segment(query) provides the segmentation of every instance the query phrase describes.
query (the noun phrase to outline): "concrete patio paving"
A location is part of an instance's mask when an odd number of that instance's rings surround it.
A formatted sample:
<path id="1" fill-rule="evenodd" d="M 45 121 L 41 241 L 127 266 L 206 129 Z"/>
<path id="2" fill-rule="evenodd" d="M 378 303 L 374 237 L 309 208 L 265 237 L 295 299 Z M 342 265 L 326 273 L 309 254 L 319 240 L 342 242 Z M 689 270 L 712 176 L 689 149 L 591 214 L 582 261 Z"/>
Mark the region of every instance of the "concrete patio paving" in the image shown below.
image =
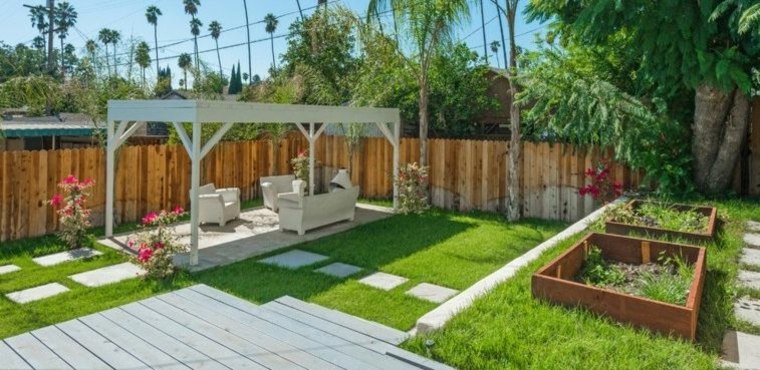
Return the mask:
<path id="1" fill-rule="evenodd" d="M 389 217 L 393 214 L 390 208 L 364 204 L 358 204 L 354 221 L 348 222 L 342 222 L 312 230 L 301 236 L 289 231 L 283 232 L 279 230 L 278 217 L 276 213 L 264 208 L 257 208 L 242 212 L 239 219 L 231 222 L 222 228 L 216 225 L 202 225 L 199 240 L 199 264 L 195 266 L 189 266 L 189 252 L 175 255 L 175 264 L 179 266 L 185 266 L 191 271 L 198 271 L 218 266 L 225 265 L 304 242 L 314 240 L 348 230 L 361 225 Z M 134 253 L 127 245 L 128 240 L 135 237 L 137 233 L 133 232 L 98 241 L 109 247 Z M 184 222 L 175 226 L 175 231 L 180 237 L 180 242 L 189 246 L 190 234 L 190 227 L 189 222 Z"/>

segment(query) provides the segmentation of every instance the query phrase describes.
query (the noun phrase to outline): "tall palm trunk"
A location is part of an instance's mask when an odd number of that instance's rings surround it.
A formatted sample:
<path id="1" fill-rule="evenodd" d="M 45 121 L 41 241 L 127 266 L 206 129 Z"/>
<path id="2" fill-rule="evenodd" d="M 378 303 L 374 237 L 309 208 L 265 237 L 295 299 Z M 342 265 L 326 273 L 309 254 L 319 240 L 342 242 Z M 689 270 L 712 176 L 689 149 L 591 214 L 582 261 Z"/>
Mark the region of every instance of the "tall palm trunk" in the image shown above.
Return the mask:
<path id="1" fill-rule="evenodd" d="M 66 80 L 65 79 L 65 61 L 64 42 L 64 38 L 59 38 L 60 42 L 61 49 L 61 73 L 62 79 Z"/>
<path id="2" fill-rule="evenodd" d="M 273 43 L 273 33 L 270 33 L 270 45 L 272 57 L 272 62 L 273 70 L 276 70 L 276 61 Z"/>
<path id="3" fill-rule="evenodd" d="M 718 193 L 727 188 L 730 184 L 735 166 L 741 150 L 746 140 L 750 109 L 749 97 L 736 88 L 728 92 L 704 83 L 696 89 L 694 121 L 693 128 L 692 151 L 694 158 L 694 180 L 697 187 L 700 191 L 710 194 Z"/>
<path id="4" fill-rule="evenodd" d="M 300 0 L 296 0 L 297 5 L 300 17 L 300 19 L 302 22 L 304 18 L 300 2 Z"/>
<path id="5" fill-rule="evenodd" d="M 142 84 L 144 90 L 146 86 L 146 77 L 145 72 L 146 68 L 141 68 L 142 72 Z"/>
<path id="6" fill-rule="evenodd" d="M 104 43 L 105 49 L 105 59 L 107 67 L 107 73 L 110 77 L 111 73 L 110 62 L 108 50 L 108 43 Z"/>
<path id="7" fill-rule="evenodd" d="M 215 39 L 216 51 L 218 60 L 219 68 L 219 74 L 221 79 L 223 79 L 223 75 L 222 66 L 219 49 L 218 43 L 218 39 Z"/>
<path id="8" fill-rule="evenodd" d="M 480 0 L 481 23 L 482 36 L 483 40 L 484 58 L 486 62 L 487 64 L 488 62 L 488 46 L 486 34 L 485 22 L 484 7 L 483 0 Z M 497 16 L 498 18 L 498 13 Z"/>
<path id="9" fill-rule="evenodd" d="M 113 49 L 113 53 L 114 71 L 114 77 L 118 76 L 118 67 L 117 62 L 116 43 L 114 43 Z"/>
<path id="10" fill-rule="evenodd" d="M 155 56 L 156 70 L 157 82 L 160 77 L 160 73 L 159 56 L 158 52 L 157 33 L 157 24 L 154 24 L 154 36 L 155 52 Z"/>
<path id="11" fill-rule="evenodd" d="M 248 62 L 248 69 L 249 81 L 253 78 L 252 70 L 252 59 L 251 48 L 250 29 L 250 25 L 247 8 L 247 1 L 243 0 L 244 6 L 245 16 L 246 22 L 247 40 Z"/>
<path id="12" fill-rule="evenodd" d="M 507 218 L 512 221 L 520 219 L 522 202 L 521 187 L 522 162 L 521 139 L 521 128 L 520 109 L 516 102 L 516 96 L 518 92 L 518 88 L 516 80 L 517 70 L 517 49 L 515 37 L 516 0 L 515 4 L 508 9 L 508 26 L 510 37 L 509 77 L 510 89 L 510 129 L 511 127 L 509 154 L 509 163 L 508 174 L 509 174 L 508 191 Z"/>
<path id="13" fill-rule="evenodd" d="M 421 72 L 419 78 L 420 89 L 419 112 L 419 118 L 420 122 L 419 127 L 420 153 L 420 166 L 427 166 L 428 160 L 428 155 L 427 151 L 428 143 L 429 119 L 428 109 L 429 105 L 428 82 L 428 78 L 427 71 L 428 63 L 425 62 L 421 67 Z"/>

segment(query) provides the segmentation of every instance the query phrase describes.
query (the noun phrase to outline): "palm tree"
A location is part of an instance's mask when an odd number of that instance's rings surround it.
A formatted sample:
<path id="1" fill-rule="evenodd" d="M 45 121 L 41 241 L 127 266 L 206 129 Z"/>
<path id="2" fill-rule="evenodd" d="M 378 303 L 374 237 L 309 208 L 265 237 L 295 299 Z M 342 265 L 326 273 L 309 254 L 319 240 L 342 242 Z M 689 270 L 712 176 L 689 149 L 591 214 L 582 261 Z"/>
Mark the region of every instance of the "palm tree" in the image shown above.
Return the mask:
<path id="1" fill-rule="evenodd" d="M 99 36 L 98 34 L 99 41 L 103 43 L 105 47 L 105 56 L 107 67 L 107 72 L 109 76 L 111 72 L 108 51 L 108 46 L 111 42 L 111 30 L 107 29 L 108 28 L 104 28 L 99 31 Z"/>
<path id="2" fill-rule="evenodd" d="M 43 7 L 32 7 L 29 14 L 32 26 L 36 28 L 40 34 L 42 41 L 42 49 L 45 50 L 46 43 L 44 35 L 49 25 L 47 19 L 48 15 L 46 11 Z"/>
<path id="3" fill-rule="evenodd" d="M 247 1 L 243 0 L 245 15 L 246 22 L 247 38 L 248 63 L 248 70 L 249 76 L 252 72 L 252 57 L 251 50 L 250 29 L 250 25 L 247 8 Z"/>
<path id="4" fill-rule="evenodd" d="M 45 45 L 45 41 L 44 37 L 40 36 L 36 36 L 33 40 L 32 42 L 32 46 L 35 48 L 44 52 Z"/>
<path id="5" fill-rule="evenodd" d="M 424 1 L 414 0 L 372 0 L 369 5 L 375 7 L 368 10 L 367 14 L 378 14 L 383 7 L 388 5 L 398 17 L 399 26 L 404 27 L 406 32 L 412 38 L 412 54 L 417 59 L 415 63 L 409 63 L 411 70 L 416 72 L 419 85 L 419 112 L 420 166 L 427 166 L 428 160 L 427 150 L 428 142 L 429 116 L 428 112 L 429 104 L 429 87 L 428 74 L 431 62 L 440 50 L 441 46 L 451 41 L 456 25 L 468 17 L 470 0 L 428 0 Z"/>
<path id="6" fill-rule="evenodd" d="M 376 21 L 380 28 L 380 32 L 383 33 L 383 29 L 380 14 L 381 12 L 390 10 L 391 13 L 394 31 L 394 38 L 397 44 L 399 43 L 398 32 L 397 12 L 398 10 L 395 4 L 399 2 L 398 0 L 370 0 L 368 6 L 369 11 L 367 13 L 366 18 L 367 22 Z"/>
<path id="7" fill-rule="evenodd" d="M 270 42 L 272 57 L 272 66 L 273 70 L 276 69 L 276 65 L 274 49 L 273 42 L 273 35 L 276 30 L 279 21 L 271 12 L 264 17 L 265 27 L 265 31 L 270 34 Z"/>
<path id="8" fill-rule="evenodd" d="M 136 52 L 135 61 L 140 67 L 142 71 L 142 83 L 144 89 L 146 84 L 145 70 L 149 67 L 151 62 L 150 53 L 150 47 L 144 40 L 137 45 Z"/>
<path id="9" fill-rule="evenodd" d="M 297 5 L 299 13 L 300 19 L 302 22 L 304 18 L 302 8 L 300 2 L 300 0 L 296 0 Z"/>
<path id="10" fill-rule="evenodd" d="M 204 24 L 197 18 L 193 18 L 190 22 L 191 33 L 194 37 L 195 41 L 195 66 L 197 70 L 195 74 L 199 74 L 199 69 L 200 67 L 197 42 L 197 38 L 200 33 L 200 29 Z"/>
<path id="11" fill-rule="evenodd" d="M 483 0 L 479 0 L 479 4 L 481 16 L 481 27 L 483 42 L 484 55 L 484 59 L 487 64 L 488 58 L 488 53 L 487 55 L 488 47 L 486 35 L 485 18 L 484 11 Z"/>
<path id="12" fill-rule="evenodd" d="M 500 63 L 498 53 L 498 51 L 501 46 L 500 42 L 495 40 L 490 43 L 490 48 L 491 50 L 494 54 L 497 60 L 497 67 L 500 68 Z"/>
<path id="13" fill-rule="evenodd" d="M 66 1 L 58 3 L 56 7 L 54 19 L 55 26 L 57 27 L 61 44 L 61 70 L 62 76 L 65 76 L 66 67 L 65 63 L 64 42 L 68 34 L 69 28 L 74 26 L 76 23 L 78 14 L 72 5 L 69 2 Z"/>
<path id="14" fill-rule="evenodd" d="M 200 6 L 200 0 L 183 0 L 184 8 L 185 13 L 191 15 L 191 20 L 190 24 L 191 28 L 191 32 L 194 37 L 194 41 L 195 63 L 197 68 L 198 62 L 198 48 L 197 37 L 199 33 L 200 28 L 202 25 L 199 20 L 196 24 L 196 15 L 198 11 L 198 7 Z M 196 30 L 197 28 L 197 32 L 194 32 L 194 26 Z"/>
<path id="15" fill-rule="evenodd" d="M 158 7 L 154 6 L 149 6 L 146 10 L 145 16 L 149 24 L 153 25 L 154 29 L 155 60 L 157 76 L 159 75 L 160 71 L 158 51 L 157 36 L 157 27 L 158 17 L 162 15 L 161 11 Z"/>
<path id="16" fill-rule="evenodd" d="M 214 39 L 215 43 L 218 61 L 220 78 L 224 79 L 223 78 L 223 74 L 221 60 L 219 51 L 218 40 L 220 36 L 222 29 L 221 24 L 217 21 L 212 21 L 209 25 L 208 31 L 210 32 L 212 38 Z"/>
<path id="17" fill-rule="evenodd" d="M 114 76 L 118 76 L 118 67 L 116 55 L 117 55 L 116 50 L 116 46 L 121 40 L 121 35 L 119 31 L 115 30 L 109 30 L 110 34 L 111 42 L 113 45 L 113 52 L 114 72 Z"/>
<path id="18" fill-rule="evenodd" d="M 183 71 L 184 77 L 184 81 L 185 89 L 187 89 L 187 70 L 191 68 L 192 68 L 192 59 L 190 55 L 186 53 L 183 53 L 179 56 L 178 61 L 178 65 Z"/>

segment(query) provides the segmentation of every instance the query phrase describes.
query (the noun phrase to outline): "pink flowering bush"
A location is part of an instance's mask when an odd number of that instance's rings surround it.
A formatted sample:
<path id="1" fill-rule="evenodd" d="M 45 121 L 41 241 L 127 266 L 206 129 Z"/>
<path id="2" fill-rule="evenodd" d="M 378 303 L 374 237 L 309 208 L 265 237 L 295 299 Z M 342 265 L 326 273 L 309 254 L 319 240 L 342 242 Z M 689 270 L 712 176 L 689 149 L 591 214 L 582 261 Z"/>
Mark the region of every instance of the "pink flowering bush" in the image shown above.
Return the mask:
<path id="1" fill-rule="evenodd" d="M 401 167 L 398 176 L 395 180 L 395 184 L 399 187 L 399 211 L 404 214 L 415 213 L 420 214 L 429 208 L 427 192 L 428 173 L 428 167 L 420 166 L 415 162 Z"/>
<path id="2" fill-rule="evenodd" d="M 48 202 L 55 210 L 59 218 L 59 226 L 58 237 L 72 249 L 84 247 L 88 240 L 87 229 L 91 226 L 90 221 L 91 210 L 87 208 L 86 203 L 87 199 L 90 195 L 90 190 L 94 184 L 94 180 L 88 179 L 81 181 L 73 175 L 70 175 L 57 184 L 62 193 L 55 194 Z"/>
<path id="3" fill-rule="evenodd" d="M 300 150 L 295 158 L 291 158 L 291 163 L 294 174 L 296 178 L 307 182 L 308 184 L 309 178 L 309 156 L 307 150 Z"/>
<path id="4" fill-rule="evenodd" d="M 584 196 L 589 195 L 594 199 L 600 201 L 605 204 L 610 202 L 618 197 L 622 194 L 622 184 L 617 181 L 613 181 L 610 175 L 610 167 L 609 162 L 603 161 L 592 168 L 588 168 L 585 172 L 585 176 L 591 180 L 591 182 L 585 186 L 579 189 L 579 195 Z"/>
<path id="5" fill-rule="evenodd" d="M 151 212 L 143 217 L 141 226 L 144 231 L 137 235 L 137 239 L 128 239 L 128 246 L 137 251 L 136 262 L 140 264 L 147 272 L 146 276 L 160 279 L 165 278 L 174 273 L 174 267 L 172 263 L 172 256 L 177 253 L 184 251 L 186 247 L 178 242 L 178 239 L 170 225 L 178 220 L 185 213 L 183 208 L 177 206 L 174 210 L 170 211 Z"/>

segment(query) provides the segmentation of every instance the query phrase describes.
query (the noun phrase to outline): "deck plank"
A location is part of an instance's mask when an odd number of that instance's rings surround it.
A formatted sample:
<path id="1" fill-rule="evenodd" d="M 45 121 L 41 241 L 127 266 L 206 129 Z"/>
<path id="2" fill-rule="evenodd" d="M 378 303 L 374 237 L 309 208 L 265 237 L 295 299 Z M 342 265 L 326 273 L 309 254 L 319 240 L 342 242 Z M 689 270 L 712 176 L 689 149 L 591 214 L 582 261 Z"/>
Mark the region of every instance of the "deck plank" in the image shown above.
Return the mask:
<path id="1" fill-rule="evenodd" d="M 29 333 L 25 333 L 20 335 L 5 339 L 5 343 L 28 362 L 31 367 L 37 369 L 72 369 L 68 364 L 36 338 Z"/>
<path id="2" fill-rule="evenodd" d="M 193 325 L 193 330 L 196 330 L 254 361 L 258 361 L 262 357 L 279 356 L 296 364 L 303 367 L 313 366 L 314 369 L 334 370 L 340 369 L 285 343 L 271 337 L 264 332 L 255 332 L 240 329 L 241 322 L 224 322 L 222 326 L 217 318 L 219 313 L 208 308 L 193 304 L 188 304 L 192 307 L 184 307 L 188 311 L 183 311 L 181 307 L 176 307 L 158 298 L 154 298 L 140 302 L 146 307 L 165 316 L 170 317 L 180 324 L 189 326 Z M 190 324 L 199 320 L 203 320 L 200 324 Z M 167 296 L 174 296 L 170 292 Z"/>
<path id="3" fill-rule="evenodd" d="M 4 341 L 0 341 L 0 359 L 2 359 L 2 364 L 0 364 L 0 367 L 8 369 L 27 370 L 31 370 L 32 368 L 27 362 L 7 345 Z"/>
<path id="4" fill-rule="evenodd" d="M 222 299 L 229 305 L 233 305 L 239 310 L 277 325 L 290 331 L 298 333 L 324 345 L 349 355 L 375 367 L 383 369 L 418 369 L 406 363 L 386 355 L 384 351 L 374 351 L 368 347 L 370 343 L 390 345 L 374 338 L 347 329 L 335 324 L 325 330 L 309 324 L 309 317 L 317 320 L 321 319 L 301 313 L 306 320 L 299 320 L 290 316 L 264 309 L 269 303 L 262 306 L 256 306 L 239 298 L 230 296 L 212 288 L 195 285 L 191 290 L 195 292 L 202 292 L 209 295 L 209 298 Z M 347 340 L 342 334 L 349 333 L 354 340 Z M 190 294 L 183 290 L 181 294 Z"/>
<path id="5" fill-rule="evenodd" d="M 366 335 L 386 342 L 397 346 L 409 337 L 408 333 L 373 322 L 369 321 L 334 310 L 299 300 L 289 296 L 283 296 L 274 301 L 306 313 L 310 315 L 318 317 Z"/>
<path id="6" fill-rule="evenodd" d="M 120 347 L 134 356 L 138 356 L 147 366 L 154 369 L 171 370 L 186 370 L 190 368 L 142 339 L 138 337 L 99 314 L 95 314 L 80 318 L 80 321 L 109 340 L 114 343 L 118 343 Z"/>
<path id="7" fill-rule="evenodd" d="M 299 333 L 286 330 L 276 325 L 246 313 L 213 299 L 194 292 L 182 291 L 177 294 L 160 296 L 158 298 L 163 300 L 170 304 L 188 311 L 203 315 L 224 329 L 232 331 L 250 337 L 268 336 L 298 348 L 298 350 L 311 355 L 315 360 L 308 368 L 320 368 L 326 366 L 332 368 L 331 364 L 348 369 L 374 369 L 372 365 L 325 346 L 318 342 L 310 340 Z M 197 303 L 202 301 L 205 306 L 212 306 L 208 309 Z"/>
<path id="8" fill-rule="evenodd" d="M 148 367 L 136 357 L 121 349 L 118 345 L 103 337 L 93 330 L 79 321 L 69 321 L 56 325 L 59 329 L 78 342 L 113 368 L 122 369 L 128 368 L 131 369 L 143 369 Z"/>
<path id="9" fill-rule="evenodd" d="M 193 369 L 204 370 L 213 370 L 228 369 L 227 367 L 210 358 L 202 353 L 169 336 L 120 309 L 112 309 L 102 313 L 103 316 L 124 329 L 154 345 L 167 354 Z"/>
<path id="10" fill-rule="evenodd" d="M 55 326 L 49 326 L 30 332 L 33 336 L 43 343 L 71 366 L 76 369 L 111 369 L 108 365 L 94 355 Z"/>
<path id="11" fill-rule="evenodd" d="M 120 307 L 126 312 L 138 318 L 157 329 L 195 349 L 209 357 L 215 359 L 223 365 L 233 369 L 263 369 L 267 368 L 288 369 L 303 369 L 294 364 L 276 356 L 259 357 L 256 362 L 207 337 L 191 329 L 196 325 L 200 325 L 200 320 L 182 325 L 157 313 L 138 303 L 134 303 Z"/>

